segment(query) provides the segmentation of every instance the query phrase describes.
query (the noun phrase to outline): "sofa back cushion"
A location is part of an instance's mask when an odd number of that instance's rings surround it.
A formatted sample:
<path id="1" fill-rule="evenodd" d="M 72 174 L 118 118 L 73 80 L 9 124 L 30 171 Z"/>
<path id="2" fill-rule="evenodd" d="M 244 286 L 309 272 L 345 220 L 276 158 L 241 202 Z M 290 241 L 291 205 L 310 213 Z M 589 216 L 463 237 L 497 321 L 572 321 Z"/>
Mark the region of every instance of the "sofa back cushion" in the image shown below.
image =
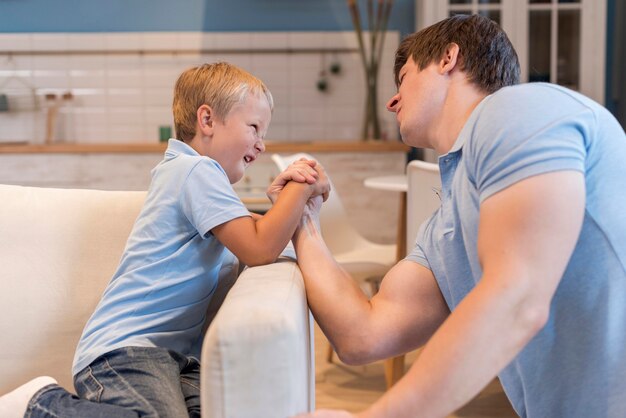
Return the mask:
<path id="1" fill-rule="evenodd" d="M 0 347 L 0 394 L 33 377 L 44 374 L 54 376 L 65 388 L 72 389 L 71 366 L 76 345 L 85 324 L 99 300 L 103 291 L 117 267 L 129 234 L 145 198 L 145 192 L 55 189 L 0 185 L 0 333 L 2 340 Z"/>

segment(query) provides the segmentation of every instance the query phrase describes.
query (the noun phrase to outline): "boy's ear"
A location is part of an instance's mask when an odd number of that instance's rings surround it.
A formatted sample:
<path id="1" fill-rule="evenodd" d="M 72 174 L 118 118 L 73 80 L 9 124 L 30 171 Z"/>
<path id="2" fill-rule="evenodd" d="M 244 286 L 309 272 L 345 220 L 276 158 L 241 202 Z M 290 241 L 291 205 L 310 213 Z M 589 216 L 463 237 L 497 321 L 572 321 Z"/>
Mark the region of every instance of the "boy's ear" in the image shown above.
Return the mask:
<path id="1" fill-rule="evenodd" d="M 440 74 L 450 73 L 456 66 L 458 61 L 458 57 L 460 49 L 459 45 L 455 43 L 450 43 L 446 48 L 442 57 L 439 64 Z"/>
<path id="2" fill-rule="evenodd" d="M 200 129 L 205 135 L 209 135 L 211 133 L 214 123 L 214 114 L 210 106 L 204 104 L 198 108 L 197 113 L 197 123 Z"/>

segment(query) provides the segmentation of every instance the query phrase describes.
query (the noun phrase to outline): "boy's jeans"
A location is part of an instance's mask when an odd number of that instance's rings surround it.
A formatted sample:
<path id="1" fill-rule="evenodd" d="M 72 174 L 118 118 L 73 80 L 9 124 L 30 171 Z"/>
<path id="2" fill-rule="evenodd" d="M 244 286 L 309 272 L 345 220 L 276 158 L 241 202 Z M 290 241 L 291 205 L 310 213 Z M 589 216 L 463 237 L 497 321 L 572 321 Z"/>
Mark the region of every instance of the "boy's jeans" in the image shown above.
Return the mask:
<path id="1" fill-rule="evenodd" d="M 75 376 L 74 383 L 78 396 L 72 394 L 57 385 L 50 385 L 41 389 L 30 401 L 25 416 L 26 418 L 51 417 L 67 418 L 76 417 L 86 418 L 99 417 L 133 418 L 140 417 L 200 417 L 199 363 L 196 359 L 188 357 L 167 349 L 150 347 L 125 347 L 108 353 L 98 358 Z"/>

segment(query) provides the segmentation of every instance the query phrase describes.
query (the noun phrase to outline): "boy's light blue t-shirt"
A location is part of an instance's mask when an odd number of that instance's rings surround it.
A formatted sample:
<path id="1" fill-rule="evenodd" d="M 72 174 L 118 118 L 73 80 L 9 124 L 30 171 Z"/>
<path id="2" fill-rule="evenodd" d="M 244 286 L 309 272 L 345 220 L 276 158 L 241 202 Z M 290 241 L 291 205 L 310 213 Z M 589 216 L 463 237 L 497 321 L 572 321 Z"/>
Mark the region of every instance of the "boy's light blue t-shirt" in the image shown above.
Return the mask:
<path id="1" fill-rule="evenodd" d="M 584 173 L 586 188 L 585 216 L 580 236 L 564 275 L 553 298 L 548 323 L 498 376 L 517 413 L 523 417 L 626 417 L 626 136 L 616 120 L 601 106 L 575 92 L 550 84 L 532 83 L 502 89 L 483 100 L 473 112 L 449 153 L 439 158 L 442 182 L 441 207 L 419 230 L 415 248 L 407 258 L 430 268 L 451 311 L 476 286 L 482 274 L 477 254 L 477 238 L 479 222 L 479 205 L 490 196 L 527 177 L 555 171 L 570 170 Z"/>
<path id="2" fill-rule="evenodd" d="M 73 373 L 78 373 L 99 356 L 115 349 L 127 346 L 158 346 L 199 358 L 202 339 L 202 333 L 207 306 L 217 286 L 218 275 L 225 260 L 233 260 L 226 256 L 228 250 L 209 232 L 212 228 L 236 218 L 250 215 L 233 189 L 225 172 L 216 161 L 202 156 L 183 142 L 171 138 L 163 160 L 152 171 L 152 181 L 144 205 L 131 233 L 117 271 L 108 285 L 97 308 L 84 329 L 74 358 Z"/>

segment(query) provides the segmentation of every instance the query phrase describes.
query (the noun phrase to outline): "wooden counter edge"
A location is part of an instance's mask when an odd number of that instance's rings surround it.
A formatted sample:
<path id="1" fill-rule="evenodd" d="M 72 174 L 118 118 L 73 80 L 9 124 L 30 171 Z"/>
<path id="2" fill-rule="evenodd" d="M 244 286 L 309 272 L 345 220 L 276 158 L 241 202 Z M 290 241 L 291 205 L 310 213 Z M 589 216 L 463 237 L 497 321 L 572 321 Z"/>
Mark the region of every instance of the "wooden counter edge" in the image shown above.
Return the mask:
<path id="1" fill-rule="evenodd" d="M 91 154 L 120 153 L 163 153 L 166 148 L 166 143 L 129 143 L 127 144 L 53 144 L 49 145 L 21 144 L 0 144 L 0 154 Z M 329 141 L 295 142 L 266 141 L 266 153 L 291 153 L 298 152 L 315 153 L 338 152 L 408 152 L 410 148 L 401 142 L 395 141 Z"/>

